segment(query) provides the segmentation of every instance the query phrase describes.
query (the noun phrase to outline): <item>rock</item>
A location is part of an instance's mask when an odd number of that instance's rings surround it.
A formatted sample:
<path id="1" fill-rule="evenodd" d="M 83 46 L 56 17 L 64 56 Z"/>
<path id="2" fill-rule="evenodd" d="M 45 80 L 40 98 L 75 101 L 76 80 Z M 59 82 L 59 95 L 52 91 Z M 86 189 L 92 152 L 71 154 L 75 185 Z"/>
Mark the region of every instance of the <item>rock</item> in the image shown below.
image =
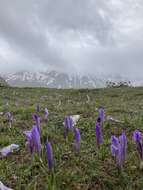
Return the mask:
<path id="1" fill-rule="evenodd" d="M 75 126 L 79 120 L 80 119 L 80 115 L 72 115 L 71 117 L 73 121 L 74 125 Z"/>
<path id="2" fill-rule="evenodd" d="M 1 149 L 0 150 L 0 157 L 5 157 L 10 153 L 11 153 L 15 150 L 19 149 L 19 145 L 15 144 L 10 144 L 12 145 L 9 145 Z M 1 189 L 0 188 L 0 190 L 1 190 Z"/>
<path id="3" fill-rule="evenodd" d="M 118 120 L 113 118 L 113 117 L 108 115 L 106 118 L 107 121 L 112 121 L 118 123 L 123 123 L 123 121 Z"/>
<path id="4" fill-rule="evenodd" d="M 13 189 L 6 187 L 0 180 L 0 190 L 11 190 Z"/>
<path id="5" fill-rule="evenodd" d="M 80 115 L 71 115 L 70 117 L 72 118 L 73 122 L 73 126 L 75 126 L 79 120 L 80 119 Z M 65 125 L 65 123 L 63 122 L 64 127 Z"/>

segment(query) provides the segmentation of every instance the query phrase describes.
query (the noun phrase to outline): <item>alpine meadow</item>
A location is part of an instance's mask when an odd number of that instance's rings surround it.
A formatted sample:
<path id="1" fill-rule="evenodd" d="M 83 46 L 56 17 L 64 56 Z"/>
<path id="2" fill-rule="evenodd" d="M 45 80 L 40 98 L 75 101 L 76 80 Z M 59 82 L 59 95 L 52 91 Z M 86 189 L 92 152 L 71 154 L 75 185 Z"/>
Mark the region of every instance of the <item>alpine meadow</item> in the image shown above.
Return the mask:
<path id="1" fill-rule="evenodd" d="M 140 158 L 140 153 L 142 154 L 142 135 L 136 141 L 133 136 L 138 135 L 136 130 L 142 131 L 143 121 L 143 116 L 141 110 L 143 106 L 143 88 L 133 88 L 129 87 L 88 90 L 61 90 L 41 88 L 21 88 L 1 87 L 0 90 L 0 147 L 5 147 L 11 144 L 19 145 L 10 153 L 4 155 L 1 148 L 0 170 L 1 172 L 0 178 L 3 183 L 9 187 L 16 190 L 22 189 L 31 190 L 36 189 L 41 190 L 46 189 L 50 190 L 63 189 L 72 190 L 107 189 L 105 190 L 119 189 L 138 190 L 143 188 L 142 172 L 143 172 L 142 156 Z M 119 136 L 122 137 L 122 134 L 126 136 L 125 157 L 123 161 L 119 154 L 121 148 L 118 144 L 123 143 L 121 139 L 117 140 Z M 100 125 L 100 133 L 97 132 L 97 125 Z M 99 135 L 102 135 L 102 141 L 100 141 Z M 11 117 L 8 117 L 7 113 L 11 113 Z M 141 145 L 141 150 L 138 149 Z"/>

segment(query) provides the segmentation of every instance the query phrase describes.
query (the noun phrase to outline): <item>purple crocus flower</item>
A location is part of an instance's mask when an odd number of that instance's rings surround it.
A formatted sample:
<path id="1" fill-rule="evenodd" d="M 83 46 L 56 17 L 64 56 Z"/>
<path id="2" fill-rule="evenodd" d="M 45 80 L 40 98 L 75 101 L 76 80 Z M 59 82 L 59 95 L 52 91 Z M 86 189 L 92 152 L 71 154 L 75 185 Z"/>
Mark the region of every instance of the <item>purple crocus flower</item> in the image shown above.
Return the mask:
<path id="1" fill-rule="evenodd" d="M 75 139 L 75 147 L 77 152 L 79 153 L 80 149 L 81 137 L 80 132 L 81 131 L 77 128 L 74 129 Z"/>
<path id="2" fill-rule="evenodd" d="M 37 152 L 40 158 L 41 154 L 41 143 L 39 131 L 38 132 L 38 127 L 35 125 L 33 126 L 31 131 L 24 131 L 24 133 L 26 136 L 27 140 L 27 144 L 29 148 L 31 154 L 33 157 L 34 152 Z"/>
<path id="3" fill-rule="evenodd" d="M 136 145 L 137 150 L 141 160 L 143 161 L 143 135 L 139 130 L 135 130 L 133 134 L 133 139 Z"/>
<path id="4" fill-rule="evenodd" d="M 105 121 L 105 112 L 103 107 L 101 107 L 98 109 L 99 115 L 100 120 L 101 118 L 101 122 Z"/>
<path id="5" fill-rule="evenodd" d="M 113 155 L 116 159 L 116 161 L 119 167 L 122 167 L 125 161 L 126 152 L 127 146 L 127 139 L 124 131 L 121 136 L 118 138 L 117 137 L 113 135 L 112 137 L 111 135 L 111 149 L 112 157 Z"/>
<path id="6" fill-rule="evenodd" d="M 49 170 L 53 170 L 52 169 L 54 165 L 53 152 L 52 147 L 50 142 L 46 142 L 46 155 L 47 157 Z"/>
<path id="7" fill-rule="evenodd" d="M 73 121 L 71 116 L 66 116 L 65 119 L 64 123 L 65 125 L 68 129 L 72 129 L 73 127 Z"/>
<path id="8" fill-rule="evenodd" d="M 9 112 L 6 113 L 6 114 L 8 122 L 9 122 L 9 127 L 11 128 L 13 120 L 13 115 Z"/>
<path id="9" fill-rule="evenodd" d="M 49 115 L 49 113 L 48 108 L 45 108 L 45 119 L 47 119 Z"/>
<path id="10" fill-rule="evenodd" d="M 34 152 L 34 145 L 32 137 L 32 131 L 24 131 L 24 135 L 25 134 L 27 139 L 27 143 L 26 144 L 28 145 L 30 153 L 31 153 L 32 156 Z"/>
<path id="11" fill-rule="evenodd" d="M 121 159 L 123 165 L 125 161 L 126 152 L 127 146 L 127 139 L 124 131 L 121 136 L 119 138 L 121 149 Z"/>
<path id="12" fill-rule="evenodd" d="M 32 128 L 31 134 L 32 132 L 32 138 L 34 149 L 34 151 L 38 153 L 39 157 L 41 156 L 41 145 L 40 134 L 37 126 L 35 124 Z"/>
<path id="13" fill-rule="evenodd" d="M 99 122 L 96 123 L 95 131 L 96 133 L 96 137 L 97 147 L 100 148 L 100 147 L 103 142 L 103 138 L 101 128 L 101 126 Z"/>
<path id="14" fill-rule="evenodd" d="M 65 137 L 66 137 L 69 131 L 73 129 L 73 121 L 71 116 L 66 116 L 64 121 L 65 131 Z"/>
<path id="15" fill-rule="evenodd" d="M 117 158 L 118 156 L 118 151 L 119 143 L 119 139 L 115 136 L 111 136 L 111 152 L 113 156 Z"/>

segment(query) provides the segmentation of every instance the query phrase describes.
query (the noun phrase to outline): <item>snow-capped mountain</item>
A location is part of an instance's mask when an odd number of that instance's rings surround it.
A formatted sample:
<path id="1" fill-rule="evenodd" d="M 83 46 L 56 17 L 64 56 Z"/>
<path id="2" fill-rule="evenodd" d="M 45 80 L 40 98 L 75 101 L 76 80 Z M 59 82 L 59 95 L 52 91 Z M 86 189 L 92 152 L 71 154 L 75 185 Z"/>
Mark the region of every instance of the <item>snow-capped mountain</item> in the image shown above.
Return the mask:
<path id="1" fill-rule="evenodd" d="M 51 71 L 49 72 L 33 72 L 35 73 L 29 72 L 23 72 L 11 73 L 3 76 L 4 79 L 12 86 L 17 86 L 24 87 L 22 86 L 31 87 L 40 87 L 59 88 L 96 88 L 105 87 L 106 83 L 106 80 L 102 79 L 87 75 L 88 76 L 73 75 L 69 75 L 65 73 L 60 73 L 55 71 Z"/>

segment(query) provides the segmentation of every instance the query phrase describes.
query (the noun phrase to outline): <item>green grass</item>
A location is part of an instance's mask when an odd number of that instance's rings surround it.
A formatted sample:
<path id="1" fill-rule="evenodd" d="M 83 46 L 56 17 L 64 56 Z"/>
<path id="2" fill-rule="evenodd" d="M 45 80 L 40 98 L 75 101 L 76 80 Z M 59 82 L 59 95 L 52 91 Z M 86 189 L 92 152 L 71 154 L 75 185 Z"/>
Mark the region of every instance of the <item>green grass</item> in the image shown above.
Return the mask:
<path id="1" fill-rule="evenodd" d="M 133 143 L 132 140 L 132 132 L 137 128 L 143 131 L 143 88 L 119 88 L 87 90 L 62 90 L 38 88 L 10 88 L 0 88 L 0 112 L 5 112 L 9 111 L 13 113 L 14 117 L 13 127 L 9 130 L 5 115 L 0 114 L 0 148 L 8 145 L 12 143 L 16 143 L 20 145 L 20 150 L 11 154 L 7 157 L 0 160 L 0 180 L 6 185 L 16 190 L 101 190 L 143 190 L 143 172 L 139 168 L 140 162 Z M 42 156 L 43 164 L 36 157 L 32 163 L 29 153 L 25 145 L 26 140 L 23 131 L 26 130 L 31 129 L 33 123 L 31 117 L 32 113 L 35 112 L 35 106 L 39 103 L 41 108 L 40 115 L 42 116 L 44 112 L 44 108 L 47 106 L 50 114 L 48 121 L 42 124 L 42 138 L 41 136 L 43 152 Z M 125 128 L 128 139 L 127 157 L 124 169 L 120 173 L 118 170 L 114 161 L 110 153 L 110 138 L 112 134 L 119 136 L 124 128 Z M 68 114 L 80 114 L 81 118 L 77 124 L 77 127 L 80 128 L 82 141 L 81 142 L 81 151 L 78 156 L 74 151 L 72 133 L 66 142 L 63 136 L 64 131 L 63 126 L 64 117 Z M 122 123 L 105 122 L 103 128 L 104 140 L 104 144 L 100 151 L 97 151 L 95 137 L 95 123 L 98 113 L 96 109 L 100 106 L 104 106 L 107 115 L 111 115 L 117 119 L 123 121 Z M 54 153 L 55 163 L 54 174 L 51 174 L 48 170 L 47 164 L 44 151 L 44 142 L 47 137 L 51 141 Z"/>

